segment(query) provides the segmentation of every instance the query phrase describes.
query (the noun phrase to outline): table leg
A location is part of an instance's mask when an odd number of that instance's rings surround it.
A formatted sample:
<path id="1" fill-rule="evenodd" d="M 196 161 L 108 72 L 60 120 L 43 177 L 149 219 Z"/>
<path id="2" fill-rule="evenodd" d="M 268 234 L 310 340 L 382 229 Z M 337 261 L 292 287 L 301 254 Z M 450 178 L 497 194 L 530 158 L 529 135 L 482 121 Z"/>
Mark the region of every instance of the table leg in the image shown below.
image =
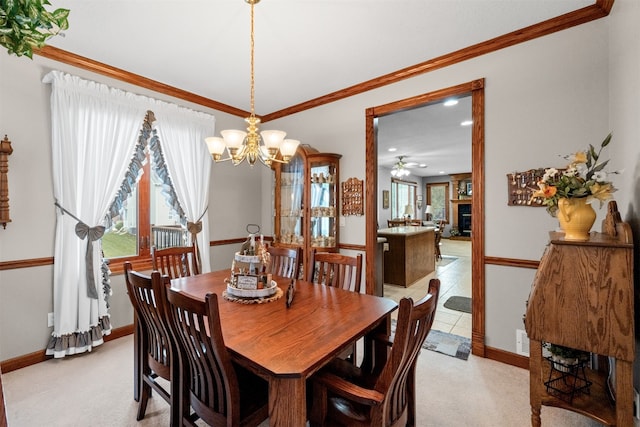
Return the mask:
<path id="1" fill-rule="evenodd" d="M 306 382 L 304 378 L 300 377 L 271 377 L 269 380 L 269 420 L 270 426 L 287 427 L 302 427 L 306 425 L 307 416 L 306 409 Z"/>

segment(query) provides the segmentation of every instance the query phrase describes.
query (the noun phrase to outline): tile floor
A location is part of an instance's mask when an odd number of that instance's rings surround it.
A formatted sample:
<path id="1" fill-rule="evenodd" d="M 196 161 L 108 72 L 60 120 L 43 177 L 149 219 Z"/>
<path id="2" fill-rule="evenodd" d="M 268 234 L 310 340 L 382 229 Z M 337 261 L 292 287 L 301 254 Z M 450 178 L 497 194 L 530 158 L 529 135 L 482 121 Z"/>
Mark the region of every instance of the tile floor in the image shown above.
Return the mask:
<path id="1" fill-rule="evenodd" d="M 406 288 L 385 284 L 383 295 L 397 301 L 404 296 L 409 296 L 415 299 L 421 298 L 426 292 L 428 281 L 435 276 L 441 280 L 440 295 L 435 319 L 432 328 L 442 331 L 470 338 L 472 326 L 470 314 L 444 308 L 444 303 L 451 296 L 464 296 L 471 297 L 471 241 L 442 239 L 441 250 L 443 257 L 457 257 L 455 261 L 445 265 L 441 262 L 436 263 L 436 271 Z"/>

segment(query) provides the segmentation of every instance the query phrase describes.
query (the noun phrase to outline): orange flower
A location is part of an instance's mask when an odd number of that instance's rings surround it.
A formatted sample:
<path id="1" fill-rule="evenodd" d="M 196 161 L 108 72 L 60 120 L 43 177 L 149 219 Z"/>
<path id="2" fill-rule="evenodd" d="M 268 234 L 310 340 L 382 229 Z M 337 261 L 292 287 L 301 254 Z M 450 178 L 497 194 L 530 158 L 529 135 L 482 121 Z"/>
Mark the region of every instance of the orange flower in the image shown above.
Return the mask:
<path id="1" fill-rule="evenodd" d="M 554 186 L 548 185 L 542 181 L 539 181 L 537 184 L 539 188 L 540 189 L 536 191 L 532 194 L 532 198 L 540 197 L 547 198 L 551 198 L 556 194 L 557 190 L 558 189 Z"/>

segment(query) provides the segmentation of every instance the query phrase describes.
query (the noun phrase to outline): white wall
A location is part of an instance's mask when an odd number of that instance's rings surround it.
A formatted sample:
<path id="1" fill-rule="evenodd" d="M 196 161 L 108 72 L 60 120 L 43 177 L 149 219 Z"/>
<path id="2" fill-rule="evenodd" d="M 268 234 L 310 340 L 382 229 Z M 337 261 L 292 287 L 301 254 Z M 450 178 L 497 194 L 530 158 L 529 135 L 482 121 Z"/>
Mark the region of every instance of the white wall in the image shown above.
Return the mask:
<path id="1" fill-rule="evenodd" d="M 624 173 L 616 183 L 619 190 L 615 195 L 622 218 L 630 223 L 634 234 L 635 289 L 636 299 L 640 291 L 638 284 L 640 279 L 640 257 L 639 253 L 640 243 L 640 132 L 638 125 L 640 121 L 640 41 L 640 2 L 633 0 L 616 0 L 609 19 L 610 36 L 609 45 L 609 76 L 610 94 L 609 98 L 610 126 L 614 134 L 612 142 L 615 146 L 617 168 L 624 169 Z M 640 345 L 636 337 L 636 361 L 634 372 L 634 387 L 640 390 L 640 371 L 637 366 L 640 355 Z M 636 321 L 636 336 L 637 338 L 639 326 Z"/>
<path id="2" fill-rule="evenodd" d="M 563 166 L 564 160 L 559 157 L 585 147 L 590 143 L 598 145 L 609 132 L 608 107 L 608 25 L 604 19 L 567 30 L 356 96 L 277 120 L 274 124 L 327 151 L 342 152 L 341 173 L 342 178 L 353 176 L 363 179 L 365 174 L 365 109 L 485 77 L 486 118 L 485 151 L 485 193 L 486 256 L 539 260 L 547 241 L 548 231 L 557 227 L 557 221 L 549 216 L 544 209 L 507 206 L 507 172 L 547 166 Z M 531 270 L 487 267 L 487 294 L 486 345 L 516 353 L 515 329 L 523 329 L 522 318 L 533 275 Z M 365 218 L 348 218 L 346 230 L 341 230 L 341 241 L 358 244 L 365 244 Z"/>
<path id="3" fill-rule="evenodd" d="M 612 169 L 625 168 L 625 173 L 614 180 L 620 190 L 616 195 L 624 218 L 632 223 L 638 237 L 639 147 L 638 140 L 640 39 L 636 24 L 640 19 L 638 3 L 633 0 L 616 0 L 611 16 L 443 69 L 274 121 L 273 125 L 287 130 L 288 134 L 320 150 L 343 154 L 340 165 L 341 182 L 350 177 L 365 178 L 365 109 L 485 77 L 486 113 L 485 194 L 486 256 L 539 260 L 547 241 L 547 232 L 558 225 L 543 209 L 507 206 L 506 173 L 565 163 L 558 157 L 591 144 L 597 145 L 611 129 L 615 136 L 609 151 Z M 66 70 L 73 69 L 38 57 L 33 61 L 0 54 L 0 133 L 8 134 L 14 146 L 9 175 L 12 223 L 0 232 L 0 261 L 27 259 L 53 256 L 54 215 L 51 184 L 48 88 L 39 81 L 50 67 Z M 0 271 L 0 361 L 43 349 L 47 343 L 46 313 L 51 310 L 51 266 Z M 212 225 L 211 240 L 243 236 L 246 223 L 261 223 L 265 232 L 271 219 L 272 195 L 269 172 L 260 166 L 253 170 L 220 164 L 213 167 L 209 216 Z M 522 317 L 534 270 L 487 266 L 486 337 L 489 346 L 515 353 L 515 329 L 522 329 Z M 121 279 L 115 276 L 112 321 L 115 328 L 132 322 Z M 365 245 L 365 217 L 348 216 L 340 230 L 341 243 Z M 172 99 L 79 70 L 73 70 L 74 74 L 161 99 Z M 217 129 L 242 126 L 242 119 L 178 101 L 174 102 L 217 115 Z M 222 250 L 212 249 L 212 268 L 226 268 L 233 248 Z"/>

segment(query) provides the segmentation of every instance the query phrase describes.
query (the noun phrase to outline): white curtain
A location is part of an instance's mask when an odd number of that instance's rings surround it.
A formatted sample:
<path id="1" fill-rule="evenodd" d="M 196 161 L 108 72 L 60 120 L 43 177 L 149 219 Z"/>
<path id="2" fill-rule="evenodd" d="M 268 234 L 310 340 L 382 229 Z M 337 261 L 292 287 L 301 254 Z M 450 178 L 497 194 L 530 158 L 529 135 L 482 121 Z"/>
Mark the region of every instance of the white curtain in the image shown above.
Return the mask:
<path id="1" fill-rule="evenodd" d="M 215 121 L 213 116 L 112 88 L 57 71 L 52 71 L 44 77 L 43 82 L 51 84 L 53 184 L 57 215 L 54 272 L 54 331 L 45 353 L 59 357 L 88 351 L 103 342 L 102 337 L 110 333 L 111 328 L 108 314 L 109 282 L 109 270 L 102 262 L 101 238 L 107 214 L 116 197 L 134 157 L 139 132 L 148 110 L 158 110 L 158 117 L 166 123 L 162 125 L 162 143 L 166 148 L 167 165 L 182 208 L 190 222 L 202 221 L 202 231 L 197 235 L 202 256 L 203 271 L 209 271 L 209 237 L 206 210 L 211 162 L 203 137 L 212 134 Z"/>
<path id="2" fill-rule="evenodd" d="M 156 120 L 154 124 L 158 132 L 161 147 L 178 201 L 186 216 L 189 230 L 193 236 L 196 232 L 197 244 L 200 254 L 201 272 L 211 272 L 209 257 L 209 230 L 207 210 L 208 206 L 209 180 L 212 160 L 203 138 L 214 134 L 214 120 L 211 115 L 194 111 L 160 101 L 155 101 L 152 107 Z"/>
<path id="3" fill-rule="evenodd" d="M 87 243 L 91 236 L 95 237 L 120 186 L 130 163 L 140 127 L 147 108 L 135 95 L 53 70 L 44 77 L 44 82 L 52 85 L 51 105 L 52 113 L 52 152 L 54 196 L 58 205 L 55 244 L 54 281 L 54 331 L 46 353 L 58 357 L 87 351 L 102 343 L 102 336 L 111 333 L 107 309 L 108 287 L 103 287 L 101 239 Z M 81 222 L 90 227 L 89 235 L 81 239 L 75 230 Z M 92 286 L 98 298 L 90 297 Z"/>

